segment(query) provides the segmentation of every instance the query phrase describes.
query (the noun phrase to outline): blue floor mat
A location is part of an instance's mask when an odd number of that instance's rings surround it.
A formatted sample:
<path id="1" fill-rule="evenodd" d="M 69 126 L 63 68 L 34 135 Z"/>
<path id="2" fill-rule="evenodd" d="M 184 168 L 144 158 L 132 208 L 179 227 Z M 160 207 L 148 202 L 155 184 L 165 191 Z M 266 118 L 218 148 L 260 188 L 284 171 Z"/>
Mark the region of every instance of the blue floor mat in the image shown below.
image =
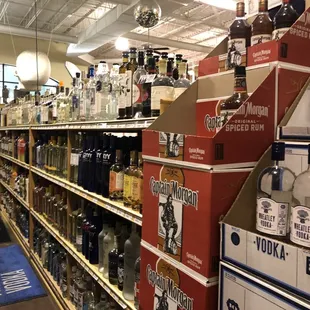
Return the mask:
<path id="1" fill-rule="evenodd" d="M 24 255 L 22 249 L 17 245 L 11 245 L 11 246 L 0 248 L 0 306 L 19 302 L 47 295 L 39 280 L 36 275 L 27 259 Z"/>

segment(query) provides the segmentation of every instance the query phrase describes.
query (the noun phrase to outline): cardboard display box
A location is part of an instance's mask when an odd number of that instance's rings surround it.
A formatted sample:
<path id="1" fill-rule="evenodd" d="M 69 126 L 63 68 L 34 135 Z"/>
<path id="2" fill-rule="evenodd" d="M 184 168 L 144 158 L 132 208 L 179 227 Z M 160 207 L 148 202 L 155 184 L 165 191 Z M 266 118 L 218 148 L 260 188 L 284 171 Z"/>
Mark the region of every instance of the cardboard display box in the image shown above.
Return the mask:
<path id="1" fill-rule="evenodd" d="M 227 45 L 228 39 L 223 40 L 206 58 L 199 62 L 198 74 L 200 77 L 232 69 L 230 66 L 225 65 L 227 58 L 239 57 L 236 61 L 239 65 L 243 65 L 252 66 L 269 63 L 277 61 L 284 62 L 291 64 L 310 67 L 310 58 L 309 60 L 310 46 L 308 43 L 310 36 L 310 8 L 304 12 L 295 23 L 280 40 L 275 40 L 252 46 L 247 48 L 246 55 L 244 51 L 239 55 L 235 56 L 233 51 L 231 54 L 227 52 Z"/>
<path id="2" fill-rule="evenodd" d="M 184 162 L 170 160 L 148 156 L 144 156 L 144 197 L 143 222 L 146 228 L 142 232 L 142 239 L 162 252 L 164 256 L 170 257 L 207 278 L 218 276 L 219 248 L 220 244 L 219 227 L 218 223 L 221 217 L 226 214 L 252 168 L 234 169 L 220 169 L 216 167 L 198 166 Z"/>
<path id="3" fill-rule="evenodd" d="M 310 249 L 301 248 L 293 244 L 275 239 L 271 236 L 263 235 L 256 230 L 256 190 L 258 177 L 263 168 L 273 164 L 270 159 L 270 150 L 264 154 L 264 155 L 247 180 L 232 207 L 221 224 L 221 259 L 257 275 L 286 289 L 310 300 Z M 308 152 L 307 153 L 308 144 L 303 143 L 286 142 L 286 157 L 283 166 L 287 166 L 297 176 L 308 168 L 307 158 Z"/>
<path id="4" fill-rule="evenodd" d="M 219 305 L 218 310 L 260 310 L 264 309 L 269 310 L 296 310 L 294 309 L 303 310 L 310 309 L 310 302 L 305 300 L 296 298 L 297 297 L 276 287 L 272 284 L 265 281 L 249 273 L 222 262 L 220 265 L 220 288 Z"/>
<path id="5" fill-rule="evenodd" d="M 162 257 L 160 252 L 146 243 L 142 241 L 141 246 L 141 262 L 140 295 L 140 310 L 163 309 L 175 310 L 179 309 L 186 310 L 217 310 L 217 300 L 218 284 L 217 280 L 212 282 L 181 266 L 172 260 Z"/>

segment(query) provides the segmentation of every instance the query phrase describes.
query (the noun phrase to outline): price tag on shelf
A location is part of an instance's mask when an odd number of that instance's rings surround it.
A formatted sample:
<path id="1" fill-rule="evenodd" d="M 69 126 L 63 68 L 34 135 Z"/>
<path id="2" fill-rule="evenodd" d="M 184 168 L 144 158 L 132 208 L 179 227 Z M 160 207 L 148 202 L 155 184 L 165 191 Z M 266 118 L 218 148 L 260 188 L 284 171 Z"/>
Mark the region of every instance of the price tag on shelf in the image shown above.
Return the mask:
<path id="1" fill-rule="evenodd" d="M 93 203 L 97 204 L 98 203 L 98 199 L 94 198 L 92 200 Z"/>

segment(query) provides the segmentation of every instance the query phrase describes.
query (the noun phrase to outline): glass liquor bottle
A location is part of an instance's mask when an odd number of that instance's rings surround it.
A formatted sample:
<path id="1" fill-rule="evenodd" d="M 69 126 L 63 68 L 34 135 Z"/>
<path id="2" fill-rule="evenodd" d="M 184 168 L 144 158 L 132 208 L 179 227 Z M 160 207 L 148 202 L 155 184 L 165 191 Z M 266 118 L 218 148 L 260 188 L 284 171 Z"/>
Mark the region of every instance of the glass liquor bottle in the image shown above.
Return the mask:
<path id="1" fill-rule="evenodd" d="M 224 126 L 230 119 L 244 102 L 245 101 L 246 101 L 248 97 L 246 79 L 246 68 L 243 66 L 237 66 L 234 70 L 234 94 L 230 97 L 220 104 L 221 126 Z"/>
<path id="2" fill-rule="evenodd" d="M 273 33 L 272 34 L 272 39 L 274 40 L 278 40 L 282 38 L 282 37 L 296 21 L 298 18 L 298 14 L 291 4 L 289 0 L 282 0 L 282 5 L 279 10 L 274 17 L 273 21 L 274 29 Z"/>
<path id="3" fill-rule="evenodd" d="M 83 221 L 82 226 L 82 253 L 85 257 L 87 260 L 89 257 L 89 229 L 92 224 L 91 222 L 92 218 L 92 207 L 89 203 L 86 208 L 86 217 Z"/>
<path id="4" fill-rule="evenodd" d="M 181 54 L 176 54 L 176 65 L 174 69 L 173 68 L 173 72 L 172 77 L 173 77 L 175 81 L 179 79 L 179 72 L 178 67 L 179 69 L 179 64 L 183 62 L 182 61 L 183 55 Z"/>
<path id="5" fill-rule="evenodd" d="M 174 84 L 174 100 L 176 100 L 186 89 L 190 87 L 190 82 L 187 78 L 186 75 L 186 63 L 182 62 L 179 65 L 179 78 Z"/>
<path id="6" fill-rule="evenodd" d="M 71 99 L 71 106 L 70 121 L 78 121 L 79 119 L 80 104 L 79 87 L 79 78 L 73 78 L 73 81 L 72 86 L 73 84 Z"/>
<path id="7" fill-rule="evenodd" d="M 81 203 L 81 210 L 79 214 L 77 215 L 76 220 L 76 247 L 78 252 L 82 252 L 82 245 L 83 233 L 82 228 L 83 222 L 86 217 L 85 211 L 84 208 L 84 201 L 82 198 Z"/>
<path id="8" fill-rule="evenodd" d="M 84 154 L 86 153 L 87 149 L 87 140 L 85 136 L 86 135 L 82 136 L 81 135 L 81 139 L 83 146 L 83 147 L 79 153 L 79 157 L 78 172 L 78 179 L 77 183 L 79 186 L 83 186 L 84 176 L 83 162 L 84 158 Z"/>
<path id="9" fill-rule="evenodd" d="M 132 190 L 132 185 L 134 174 L 134 172 L 137 166 L 137 152 L 135 151 L 131 151 L 130 154 L 130 165 L 125 169 L 124 174 L 124 191 L 123 193 L 124 205 L 127 207 L 131 206 L 133 197 Z"/>
<path id="10" fill-rule="evenodd" d="M 88 258 L 90 263 L 93 264 L 98 264 L 99 258 L 99 254 L 98 237 L 100 232 L 101 224 L 101 220 L 97 205 L 93 207 L 93 212 L 91 220 L 91 224 L 88 230 L 89 236 L 89 253 Z"/>
<path id="11" fill-rule="evenodd" d="M 147 68 L 147 74 L 146 78 L 142 81 L 141 81 L 143 84 L 141 89 L 142 93 L 141 98 L 142 96 L 142 113 L 143 117 L 150 117 L 151 115 L 151 100 L 152 86 L 152 82 L 156 79 L 157 73 L 155 61 L 156 60 L 152 57 L 148 57 Z"/>
<path id="12" fill-rule="evenodd" d="M 310 248 L 310 199 L 309 195 L 310 191 L 310 145 L 308 145 L 308 166 L 307 170 L 298 175 L 293 185 L 293 200 L 291 209 L 290 230 L 290 239 L 293 243 L 298 245 L 302 247 Z"/>
<path id="13" fill-rule="evenodd" d="M 166 75 L 167 69 L 167 61 L 163 59 L 162 58 L 159 62 L 159 74 L 157 78 L 152 82 L 151 95 L 151 114 L 154 118 L 155 117 L 160 115 L 160 101 L 162 100 L 173 101 L 174 97 L 174 84 L 171 78 L 170 78 Z"/>
<path id="14" fill-rule="evenodd" d="M 136 70 L 133 75 L 133 87 L 132 94 L 133 100 L 132 98 L 133 108 L 133 114 L 134 118 L 138 118 L 143 117 L 142 112 L 142 94 L 143 94 L 142 90 L 143 84 L 141 84 L 140 80 L 141 76 L 145 76 L 147 75 L 147 71 L 145 70 L 144 61 L 144 52 L 139 50 L 138 55 L 138 66 Z"/>
<path id="15" fill-rule="evenodd" d="M 80 214 L 81 210 L 80 208 L 76 208 L 69 216 L 69 220 L 71 225 L 70 224 L 71 230 L 71 231 L 69 235 L 69 238 L 72 244 L 73 244 L 77 247 L 76 243 L 77 225 L 77 216 Z"/>
<path id="16" fill-rule="evenodd" d="M 108 310 L 109 308 L 108 297 L 107 293 L 103 292 L 101 292 L 99 304 L 98 302 L 95 306 L 95 310 Z"/>
<path id="17" fill-rule="evenodd" d="M 102 196 L 105 197 L 109 197 L 110 176 L 110 170 L 112 166 L 115 162 L 115 158 L 116 150 L 115 151 L 116 143 L 116 137 L 114 136 L 108 136 L 110 141 L 106 142 L 109 144 L 109 148 L 108 148 L 103 151 L 102 158 L 102 178 L 103 182 L 102 191 Z"/>
<path id="18" fill-rule="evenodd" d="M 111 87 L 111 91 L 109 96 L 108 111 L 108 119 L 113 120 L 117 119 L 118 111 L 118 105 L 121 88 L 120 89 L 119 76 L 119 64 L 113 64 L 113 69 L 112 67 L 110 75 Z"/>
<path id="19" fill-rule="evenodd" d="M 70 281 L 69 294 L 70 300 L 73 304 L 74 302 L 74 283 L 76 279 L 76 274 L 77 268 L 76 266 L 72 266 L 71 269 L 71 276 Z"/>
<path id="20" fill-rule="evenodd" d="M 143 153 L 139 152 L 138 157 L 138 165 L 134 171 L 133 173 L 132 184 L 132 201 L 131 205 L 132 209 L 141 213 L 142 215 L 143 195 L 143 163 L 142 154 Z"/>
<path id="21" fill-rule="evenodd" d="M 119 76 L 120 90 L 120 94 L 118 100 L 118 119 L 122 119 L 125 118 L 126 112 L 127 92 L 127 77 L 126 70 L 127 72 L 128 59 L 129 55 L 128 52 L 123 52 L 123 58 L 122 62 L 123 62 L 119 69 Z"/>
<path id="22" fill-rule="evenodd" d="M 114 248 L 109 252 L 108 257 L 108 261 L 109 281 L 112 285 L 116 285 L 118 282 L 118 258 L 119 254 L 118 241 L 119 236 L 114 235 Z"/>
<path id="23" fill-rule="evenodd" d="M 70 160 L 70 182 L 75 183 L 77 183 L 78 173 L 78 167 L 79 149 L 78 144 L 79 140 L 79 136 L 77 133 L 74 137 L 74 141 L 72 144 Z"/>
<path id="24" fill-rule="evenodd" d="M 120 150 L 116 150 L 115 164 L 112 165 L 110 169 L 109 191 L 109 198 L 113 200 L 122 199 L 123 197 L 124 177 L 124 168 L 122 160 L 122 151 Z"/>
<path id="25" fill-rule="evenodd" d="M 114 233 L 114 225 L 110 223 L 109 226 L 108 232 L 104 238 L 103 241 L 103 276 L 108 279 L 109 275 L 109 254 L 112 249 L 113 249 Z"/>
<path id="26" fill-rule="evenodd" d="M 81 121 L 85 121 L 89 119 L 89 110 L 88 91 L 88 78 L 86 78 L 85 73 L 86 72 L 82 72 L 81 81 L 79 86 L 80 96 L 80 103 L 79 120 Z"/>
<path id="27" fill-rule="evenodd" d="M 99 120 L 103 120 L 107 119 L 107 111 L 109 98 L 110 90 L 110 76 L 108 68 L 108 66 L 105 61 L 100 61 L 96 75 L 97 80 L 96 81 L 96 92 L 97 100 L 96 98 L 97 110 L 96 119 Z"/>
<path id="28" fill-rule="evenodd" d="M 133 75 L 137 68 L 137 62 L 136 58 L 137 54 L 137 49 L 135 48 L 130 48 L 129 54 L 130 56 L 130 60 L 127 65 L 127 71 L 128 87 L 129 93 L 127 90 L 127 96 L 125 112 L 125 118 L 129 119 L 132 118 L 133 114 L 133 108 L 132 103 L 133 96 L 132 98 L 133 79 Z"/>
<path id="29" fill-rule="evenodd" d="M 269 16 L 268 7 L 268 0 L 259 0 L 259 12 L 255 19 L 254 20 L 251 26 L 252 31 L 251 40 L 251 46 L 267 42 L 271 40 L 272 36 L 273 29 L 273 25 L 271 20 Z"/>
<path id="30" fill-rule="evenodd" d="M 95 70 L 94 66 L 90 66 L 89 71 L 89 80 L 88 85 L 87 100 L 89 104 L 90 110 L 90 118 L 91 120 L 95 120 L 96 118 L 96 85 L 95 74 Z"/>
<path id="31" fill-rule="evenodd" d="M 103 225 L 102 226 L 102 230 L 99 234 L 98 237 L 98 241 L 99 259 L 99 267 L 98 265 L 99 272 L 103 273 L 104 269 L 104 238 L 108 232 L 109 230 L 109 216 L 107 212 L 103 212 L 103 216 L 102 221 Z"/>
<path id="32" fill-rule="evenodd" d="M 138 257 L 138 258 L 135 263 L 134 269 L 135 273 L 135 277 L 134 292 L 134 304 L 137 310 L 138 308 L 139 310 L 140 298 L 140 267 L 141 257 Z"/>
<path id="33" fill-rule="evenodd" d="M 135 271 L 134 269 L 136 261 L 140 255 L 140 244 L 141 240 L 139 236 L 136 231 L 136 224 L 132 224 L 132 229 L 130 237 L 126 241 L 124 247 L 124 278 L 123 295 L 126 300 L 134 301 L 134 291 L 135 275 Z"/>
<path id="34" fill-rule="evenodd" d="M 95 290 L 93 282 L 91 276 L 87 275 L 86 278 L 86 290 L 83 294 L 83 299 L 82 297 L 83 303 L 83 305 L 82 310 L 89 310 L 90 305 L 93 303 L 94 303 L 95 299 L 94 292 Z"/>
<path id="35" fill-rule="evenodd" d="M 295 176 L 292 171 L 279 165 L 279 162 L 285 160 L 285 143 L 281 142 L 275 142 L 272 144 L 271 155 L 272 159 L 274 162 L 274 166 L 265 168 L 261 173 L 258 180 L 257 197 L 256 224 L 256 229 L 261 232 L 266 234 L 275 236 L 279 238 L 285 238 L 289 230 L 289 214 L 292 201 L 292 192 Z"/>
<path id="36" fill-rule="evenodd" d="M 103 136 L 99 136 L 98 139 L 98 148 L 97 146 L 95 157 L 96 155 L 95 172 L 95 192 L 100 195 L 102 190 L 103 183 L 102 174 L 102 159 L 103 153 L 107 148 L 107 136 L 105 133 Z"/>
<path id="37" fill-rule="evenodd" d="M 245 51 L 246 47 L 250 46 L 251 30 L 250 26 L 246 20 L 245 15 L 245 7 L 244 0 L 238 0 L 236 6 L 237 4 L 236 13 L 236 18 L 229 28 L 228 35 L 228 51 L 226 63 L 226 68 L 230 69 L 241 64 L 241 52 Z"/>
<path id="38" fill-rule="evenodd" d="M 173 61 L 172 63 L 171 58 L 168 58 L 167 63 L 167 76 L 171 79 L 173 83 L 175 83 L 175 79 L 173 77 Z"/>

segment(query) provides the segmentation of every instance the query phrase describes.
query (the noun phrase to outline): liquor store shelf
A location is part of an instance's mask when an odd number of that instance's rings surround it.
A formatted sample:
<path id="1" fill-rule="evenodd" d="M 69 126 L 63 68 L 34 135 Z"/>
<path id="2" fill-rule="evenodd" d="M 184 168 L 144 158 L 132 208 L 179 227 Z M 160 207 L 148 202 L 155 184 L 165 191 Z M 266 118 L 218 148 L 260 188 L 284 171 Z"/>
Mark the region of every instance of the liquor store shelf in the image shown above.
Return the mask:
<path id="1" fill-rule="evenodd" d="M 29 210 L 29 204 L 18 195 L 10 186 L 1 180 L 0 179 L 0 184 L 11 193 L 11 195 L 15 197 L 25 208 Z"/>
<path id="2" fill-rule="evenodd" d="M 0 153 L 0 157 L 1 157 L 10 161 L 24 168 L 29 170 L 30 166 L 27 164 L 17 159 L 15 159 L 15 158 L 2 153 Z"/>
<path id="3" fill-rule="evenodd" d="M 40 169 L 31 166 L 31 171 L 44 178 L 54 183 L 91 202 L 112 212 L 124 218 L 141 226 L 142 224 L 142 215 L 139 213 L 129 208 L 125 207 L 122 203 L 110 200 L 99 195 L 95 193 L 89 192 L 85 190 L 81 187 L 70 182 L 66 180 L 53 175 L 51 175 Z"/>
<path id="4" fill-rule="evenodd" d="M 133 303 L 124 299 L 120 290 L 115 286 L 110 284 L 108 280 L 104 278 L 102 274 L 100 273 L 97 265 L 91 265 L 87 259 L 80 253 L 76 249 L 72 244 L 61 236 L 58 231 L 54 228 L 45 220 L 43 216 L 39 214 L 35 211 L 31 209 L 31 213 L 36 219 L 63 247 L 85 270 L 85 271 L 89 273 L 93 278 L 123 309 L 129 309 L 136 310 Z"/>
<path id="5" fill-rule="evenodd" d="M 101 130 L 138 130 L 146 128 L 150 126 L 156 118 L 152 117 L 148 117 L 150 118 L 130 119 L 118 120 L 96 121 L 74 122 L 65 123 L 47 124 L 43 124 L 37 125 L 37 124 L 25 126 L 26 125 L 18 125 L 14 126 L 0 127 L 0 131 L 11 130 L 21 130 L 21 131 L 30 129 L 35 130 Z"/>
<path id="6" fill-rule="evenodd" d="M 38 256 L 30 248 L 28 241 L 21 233 L 19 229 L 16 225 L 13 220 L 9 219 L 9 218 L 5 210 L 2 207 L 2 216 L 7 224 L 10 226 L 13 232 L 17 239 L 20 243 L 24 250 L 30 257 L 34 267 L 43 277 L 51 291 L 54 295 L 57 301 L 62 307 L 63 309 L 68 310 L 74 310 L 75 308 L 70 300 L 63 298 L 61 291 L 56 282 L 50 274 L 44 269 L 42 264 Z"/>
<path id="7" fill-rule="evenodd" d="M 95 193 L 89 192 L 85 190 L 81 187 L 66 180 L 53 175 L 49 174 L 42 170 L 35 167 L 30 166 L 12 157 L 0 153 L 0 156 L 23 167 L 28 169 L 38 175 L 52 182 L 61 187 L 66 189 L 75 194 L 101 207 L 106 209 L 115 214 L 137 224 L 137 225 L 142 226 L 142 215 L 139 213 L 129 208 L 125 207 L 122 203 L 105 198 Z M 21 198 L 6 184 L 0 181 L 3 186 L 7 188 L 26 208 L 29 208 Z"/>

